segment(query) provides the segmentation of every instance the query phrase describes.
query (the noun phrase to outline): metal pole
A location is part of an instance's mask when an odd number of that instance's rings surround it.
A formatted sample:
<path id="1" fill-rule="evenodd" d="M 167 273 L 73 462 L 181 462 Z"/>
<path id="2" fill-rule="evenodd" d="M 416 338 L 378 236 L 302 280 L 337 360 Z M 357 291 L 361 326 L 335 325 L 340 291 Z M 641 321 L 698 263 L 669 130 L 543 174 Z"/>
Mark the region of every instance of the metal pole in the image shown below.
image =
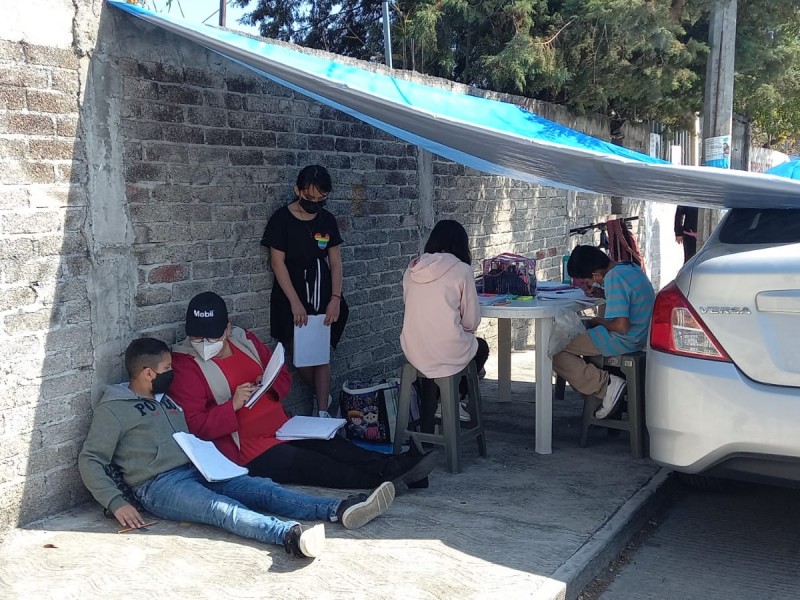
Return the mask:
<path id="1" fill-rule="evenodd" d="M 226 26 L 226 16 L 227 0 L 220 0 L 219 20 L 219 24 L 222 28 Z"/>
<path id="2" fill-rule="evenodd" d="M 392 59 L 392 52 L 390 28 L 389 13 L 389 0 L 384 0 L 382 4 L 383 16 L 384 43 L 385 57 L 385 63 L 390 69 L 393 68 Z"/>

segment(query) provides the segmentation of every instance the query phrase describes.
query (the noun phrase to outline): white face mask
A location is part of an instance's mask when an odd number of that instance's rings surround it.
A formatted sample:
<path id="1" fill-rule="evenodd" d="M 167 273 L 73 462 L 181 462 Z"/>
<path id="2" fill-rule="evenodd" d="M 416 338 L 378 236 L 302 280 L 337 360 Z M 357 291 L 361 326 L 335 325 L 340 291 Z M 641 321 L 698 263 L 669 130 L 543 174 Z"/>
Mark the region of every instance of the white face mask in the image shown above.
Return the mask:
<path id="1" fill-rule="evenodd" d="M 222 340 L 211 342 L 204 340 L 199 342 L 191 341 L 191 344 L 197 353 L 202 357 L 204 361 L 207 361 L 218 355 L 222 350 L 224 341 Z"/>

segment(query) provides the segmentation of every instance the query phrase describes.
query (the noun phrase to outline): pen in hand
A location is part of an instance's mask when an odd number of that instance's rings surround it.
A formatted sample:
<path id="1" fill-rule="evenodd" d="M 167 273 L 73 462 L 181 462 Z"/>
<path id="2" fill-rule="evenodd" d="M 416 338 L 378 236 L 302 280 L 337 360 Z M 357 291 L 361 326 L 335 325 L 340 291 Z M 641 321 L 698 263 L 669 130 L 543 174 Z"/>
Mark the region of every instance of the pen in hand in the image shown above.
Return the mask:
<path id="1" fill-rule="evenodd" d="M 144 523 L 141 527 L 130 527 L 118 530 L 118 534 L 126 533 L 138 530 L 146 530 L 147 527 L 154 525 L 158 523 L 157 521 L 148 522 Z"/>

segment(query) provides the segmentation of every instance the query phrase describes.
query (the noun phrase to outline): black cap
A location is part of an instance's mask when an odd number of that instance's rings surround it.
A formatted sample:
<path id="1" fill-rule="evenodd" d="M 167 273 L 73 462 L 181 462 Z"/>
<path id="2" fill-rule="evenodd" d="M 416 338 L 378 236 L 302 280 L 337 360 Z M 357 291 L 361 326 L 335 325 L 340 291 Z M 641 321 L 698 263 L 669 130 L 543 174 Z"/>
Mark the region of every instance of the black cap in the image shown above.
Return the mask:
<path id="1" fill-rule="evenodd" d="M 186 316 L 186 335 L 190 337 L 218 338 L 222 336 L 228 324 L 228 312 L 224 300 L 214 292 L 205 292 L 194 296 L 188 306 Z"/>

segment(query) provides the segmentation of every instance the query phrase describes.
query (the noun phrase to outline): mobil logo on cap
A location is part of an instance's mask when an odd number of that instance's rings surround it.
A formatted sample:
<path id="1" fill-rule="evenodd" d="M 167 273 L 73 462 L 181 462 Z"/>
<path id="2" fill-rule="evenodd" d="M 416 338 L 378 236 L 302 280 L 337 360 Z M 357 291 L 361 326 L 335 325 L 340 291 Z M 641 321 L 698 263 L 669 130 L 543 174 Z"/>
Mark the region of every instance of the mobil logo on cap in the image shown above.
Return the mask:
<path id="1" fill-rule="evenodd" d="M 205 311 L 198 310 L 194 310 L 193 314 L 194 314 L 195 317 L 212 317 L 214 316 L 214 312 L 213 310 Z"/>

